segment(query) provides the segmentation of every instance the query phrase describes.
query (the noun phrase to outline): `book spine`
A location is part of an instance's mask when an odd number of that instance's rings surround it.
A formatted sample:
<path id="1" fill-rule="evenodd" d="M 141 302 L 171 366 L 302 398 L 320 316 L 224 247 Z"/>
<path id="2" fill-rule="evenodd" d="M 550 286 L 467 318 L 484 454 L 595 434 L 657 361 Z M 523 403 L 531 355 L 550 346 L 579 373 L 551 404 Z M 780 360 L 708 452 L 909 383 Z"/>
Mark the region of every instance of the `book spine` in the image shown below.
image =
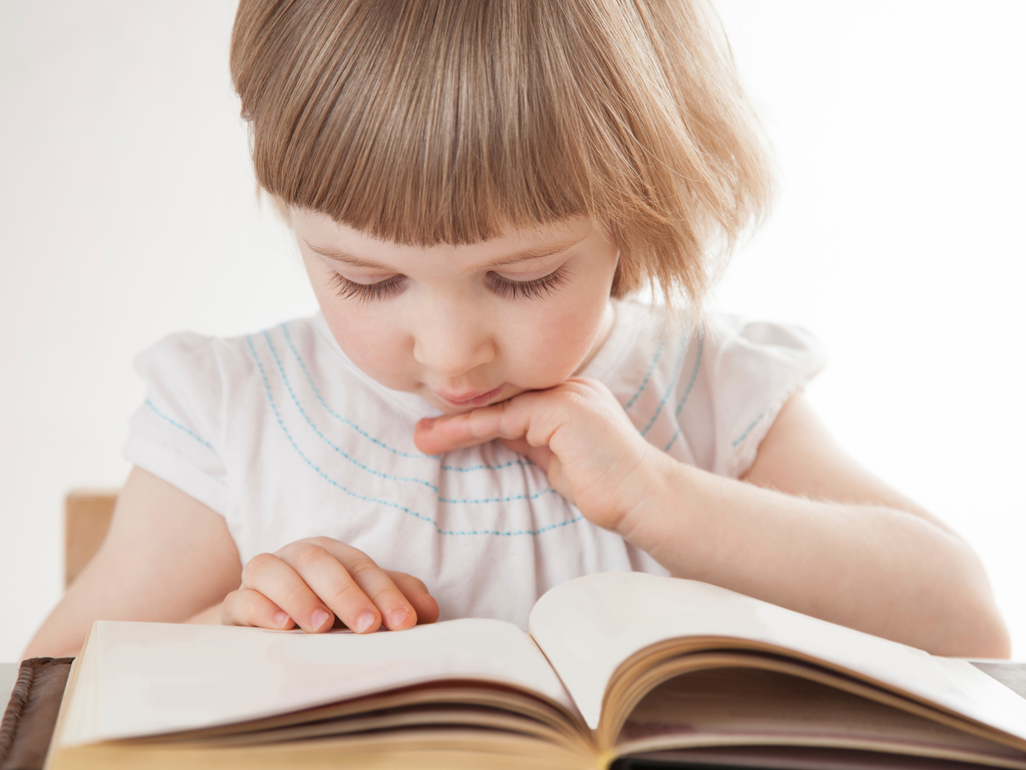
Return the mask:
<path id="1" fill-rule="evenodd" d="M 72 658 L 54 658 L 45 657 L 29 659 L 21 663 L 17 679 L 0 724 L 0 770 L 33 770 L 42 766 L 47 746 L 54 727 L 54 721 Z M 36 686 L 39 676 L 43 679 L 41 688 Z"/>
<path id="2" fill-rule="evenodd" d="M 0 768 L 5 767 L 7 762 L 21 716 L 27 702 L 35 672 L 35 668 L 30 659 L 22 662 L 19 668 L 18 676 L 0 724 Z"/>

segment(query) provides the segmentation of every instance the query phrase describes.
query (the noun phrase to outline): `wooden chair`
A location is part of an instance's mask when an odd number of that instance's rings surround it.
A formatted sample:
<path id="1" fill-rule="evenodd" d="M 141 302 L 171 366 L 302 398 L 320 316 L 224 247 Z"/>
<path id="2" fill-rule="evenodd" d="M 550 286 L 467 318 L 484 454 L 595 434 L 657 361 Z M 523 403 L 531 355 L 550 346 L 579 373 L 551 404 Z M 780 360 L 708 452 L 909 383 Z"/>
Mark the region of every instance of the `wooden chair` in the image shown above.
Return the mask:
<path id="1" fill-rule="evenodd" d="M 96 553 L 103 541 L 108 530 L 117 497 L 117 490 L 96 490 L 83 489 L 71 491 L 65 498 L 65 538 L 64 561 L 65 589 L 71 584 Z"/>

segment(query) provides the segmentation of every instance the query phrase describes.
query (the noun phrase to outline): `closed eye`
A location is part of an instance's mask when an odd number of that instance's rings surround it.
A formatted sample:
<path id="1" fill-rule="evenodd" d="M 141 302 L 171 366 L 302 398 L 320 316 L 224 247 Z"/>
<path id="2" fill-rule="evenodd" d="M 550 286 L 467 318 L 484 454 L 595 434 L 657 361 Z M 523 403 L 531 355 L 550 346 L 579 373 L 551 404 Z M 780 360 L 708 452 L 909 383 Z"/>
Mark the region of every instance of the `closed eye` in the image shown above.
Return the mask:
<path id="1" fill-rule="evenodd" d="M 510 279 L 495 273 L 488 273 L 486 280 L 490 289 L 497 294 L 510 300 L 523 299 L 537 299 L 552 293 L 565 283 L 568 276 L 566 266 L 563 265 L 547 275 L 530 281 L 521 281 Z M 349 280 L 337 272 L 333 272 L 329 280 L 330 285 L 338 296 L 344 299 L 356 298 L 361 302 L 386 299 L 401 292 L 406 285 L 406 275 L 397 275 L 376 283 L 364 284 Z"/>
<path id="2" fill-rule="evenodd" d="M 349 280 L 334 271 L 329 281 L 329 285 L 335 290 L 336 294 L 344 299 L 355 298 L 362 302 L 384 299 L 399 293 L 405 285 L 406 275 L 397 275 L 376 283 L 364 284 Z"/>
<path id="3" fill-rule="evenodd" d="M 537 299 L 552 293 L 565 283 L 567 276 L 566 266 L 562 265 L 546 276 L 529 281 L 516 281 L 494 273 L 489 273 L 487 279 L 490 288 L 499 295 L 512 300 L 520 298 L 527 299 Z"/>

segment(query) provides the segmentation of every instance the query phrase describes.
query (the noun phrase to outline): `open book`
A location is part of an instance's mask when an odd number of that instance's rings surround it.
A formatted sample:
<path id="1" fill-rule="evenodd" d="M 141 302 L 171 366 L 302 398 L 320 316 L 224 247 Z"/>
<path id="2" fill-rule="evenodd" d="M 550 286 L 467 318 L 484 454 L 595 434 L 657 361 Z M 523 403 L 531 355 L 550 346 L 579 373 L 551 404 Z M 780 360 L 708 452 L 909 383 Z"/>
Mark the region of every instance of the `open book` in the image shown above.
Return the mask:
<path id="1" fill-rule="evenodd" d="M 545 593 L 530 613 L 529 634 L 506 621 L 467 619 L 363 636 L 341 631 L 318 635 L 247 628 L 97 621 L 71 673 L 48 759 L 49 768 L 189 767 L 441 767 L 606 768 L 619 757 L 663 759 L 701 767 L 826 768 L 956 768 L 972 763 L 1026 770 L 1026 701 L 963 660 L 934 657 L 916 649 L 821 621 L 704 583 L 634 573 L 603 573 L 579 578 Z"/>

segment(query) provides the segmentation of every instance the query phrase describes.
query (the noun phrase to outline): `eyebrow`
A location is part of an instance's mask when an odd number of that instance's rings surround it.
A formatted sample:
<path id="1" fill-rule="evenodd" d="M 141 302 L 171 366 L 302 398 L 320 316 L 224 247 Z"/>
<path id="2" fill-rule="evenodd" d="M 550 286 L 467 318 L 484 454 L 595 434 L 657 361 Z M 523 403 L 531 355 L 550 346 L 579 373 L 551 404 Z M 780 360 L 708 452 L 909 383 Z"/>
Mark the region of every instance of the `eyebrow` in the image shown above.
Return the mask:
<path id="1" fill-rule="evenodd" d="M 553 255 L 567 250 L 584 240 L 585 236 L 581 236 L 571 242 L 554 247 L 544 248 L 526 249 L 482 266 L 485 269 L 515 264 Z M 304 238 L 304 242 L 312 251 L 325 257 L 357 267 L 380 270 L 384 272 L 398 272 L 392 267 L 356 256 L 330 246 L 319 246 L 312 244 Z"/>

